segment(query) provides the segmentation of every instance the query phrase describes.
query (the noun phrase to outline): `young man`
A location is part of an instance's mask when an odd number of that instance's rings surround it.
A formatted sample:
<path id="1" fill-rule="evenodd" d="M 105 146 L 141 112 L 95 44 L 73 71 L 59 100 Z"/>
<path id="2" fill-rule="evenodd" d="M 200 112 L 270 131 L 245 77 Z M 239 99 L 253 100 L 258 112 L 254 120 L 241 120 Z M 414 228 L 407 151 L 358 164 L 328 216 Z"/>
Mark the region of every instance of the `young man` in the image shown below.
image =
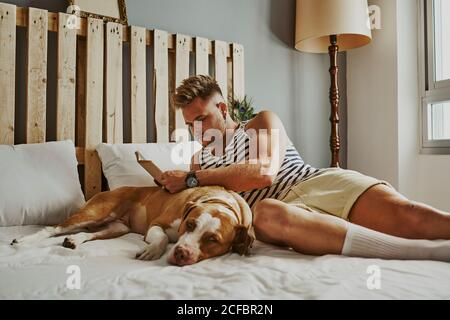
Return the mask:
<path id="1" fill-rule="evenodd" d="M 181 109 L 185 121 L 198 141 L 203 145 L 203 149 L 193 157 L 190 172 L 170 171 L 164 173 L 162 183 L 169 192 L 177 192 L 189 187 L 209 185 L 219 185 L 240 193 L 252 208 L 254 215 L 254 227 L 257 238 L 262 241 L 283 246 L 288 246 L 301 253 L 315 255 L 331 254 L 392 259 L 424 259 L 450 261 L 450 241 L 431 241 L 438 239 L 450 239 L 450 214 L 421 203 L 411 201 L 399 193 L 387 182 L 367 176 L 355 171 L 336 168 L 316 169 L 304 162 L 290 141 L 280 120 L 272 111 L 262 111 L 249 121 L 238 123 L 232 120 L 218 84 L 209 76 L 195 76 L 184 80 L 172 97 L 175 107 Z"/>

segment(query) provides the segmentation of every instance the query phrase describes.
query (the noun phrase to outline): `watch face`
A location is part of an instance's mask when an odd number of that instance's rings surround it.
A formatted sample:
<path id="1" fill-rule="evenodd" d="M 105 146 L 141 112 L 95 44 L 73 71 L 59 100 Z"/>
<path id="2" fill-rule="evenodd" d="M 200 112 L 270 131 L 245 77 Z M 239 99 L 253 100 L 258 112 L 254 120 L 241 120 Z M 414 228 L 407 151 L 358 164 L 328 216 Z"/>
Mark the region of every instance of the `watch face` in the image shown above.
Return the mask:
<path id="1" fill-rule="evenodd" d="M 196 187 L 198 184 L 198 182 L 196 178 L 194 177 L 189 177 L 187 180 L 187 185 L 189 188 Z"/>

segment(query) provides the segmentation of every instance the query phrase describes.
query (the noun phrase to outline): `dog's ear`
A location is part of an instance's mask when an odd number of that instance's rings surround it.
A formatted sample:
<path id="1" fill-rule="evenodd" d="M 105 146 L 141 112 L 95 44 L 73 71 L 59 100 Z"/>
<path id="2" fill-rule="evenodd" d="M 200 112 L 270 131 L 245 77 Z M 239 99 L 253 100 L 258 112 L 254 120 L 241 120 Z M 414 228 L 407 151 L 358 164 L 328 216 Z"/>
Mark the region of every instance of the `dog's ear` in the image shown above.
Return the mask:
<path id="1" fill-rule="evenodd" d="M 182 220 L 184 220 L 188 214 L 198 203 L 194 201 L 188 201 L 183 208 Z"/>
<path id="2" fill-rule="evenodd" d="M 251 209 L 248 204 L 240 195 L 233 191 L 229 191 L 230 194 L 234 197 L 236 201 L 239 206 L 241 218 L 241 224 L 248 228 L 250 231 L 252 228 L 253 215 Z"/>
<path id="3" fill-rule="evenodd" d="M 221 204 L 227 207 L 228 207 L 234 211 L 239 210 L 239 209 L 234 202 L 234 198 L 230 195 L 226 195 L 226 194 L 218 196 L 217 197 L 217 193 L 212 195 L 206 195 L 199 197 L 196 201 L 203 203 L 214 203 Z"/>
<path id="4" fill-rule="evenodd" d="M 240 209 L 241 219 L 241 225 L 236 228 L 236 234 L 231 251 L 236 252 L 241 255 L 249 255 L 255 236 L 253 227 L 252 223 L 253 217 L 252 212 L 249 206 L 245 200 L 241 196 L 235 192 L 229 191 L 238 203 Z"/>
<path id="5" fill-rule="evenodd" d="M 255 239 L 253 228 L 247 228 L 246 226 L 240 225 L 242 226 L 237 226 L 235 230 L 235 237 L 233 241 L 232 248 L 232 252 L 236 252 L 240 255 L 246 255 L 246 256 L 250 255 L 250 249 L 252 246 L 253 242 Z"/>

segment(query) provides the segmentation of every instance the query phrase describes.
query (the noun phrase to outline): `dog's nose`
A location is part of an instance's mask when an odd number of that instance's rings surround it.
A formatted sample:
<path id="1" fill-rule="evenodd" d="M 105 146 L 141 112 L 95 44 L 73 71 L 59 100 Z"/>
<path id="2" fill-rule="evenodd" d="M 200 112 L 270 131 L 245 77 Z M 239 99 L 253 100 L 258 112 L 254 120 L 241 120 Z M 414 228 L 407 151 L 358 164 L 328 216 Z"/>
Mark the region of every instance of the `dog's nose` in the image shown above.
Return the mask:
<path id="1" fill-rule="evenodd" d="M 185 260 L 188 256 L 189 254 L 188 250 L 180 246 L 179 246 L 175 248 L 175 250 L 174 254 L 177 261 L 181 261 Z"/>

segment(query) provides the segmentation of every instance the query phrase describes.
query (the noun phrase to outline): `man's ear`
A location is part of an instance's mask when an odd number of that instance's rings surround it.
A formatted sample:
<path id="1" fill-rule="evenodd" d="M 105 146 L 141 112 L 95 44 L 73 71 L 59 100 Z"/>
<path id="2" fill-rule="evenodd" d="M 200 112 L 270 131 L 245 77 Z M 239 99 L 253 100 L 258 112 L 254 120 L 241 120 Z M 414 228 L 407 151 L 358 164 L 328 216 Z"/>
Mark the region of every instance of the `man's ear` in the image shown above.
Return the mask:
<path id="1" fill-rule="evenodd" d="M 223 102 L 218 102 L 216 105 L 220 112 L 223 116 L 227 116 L 226 115 L 228 111 L 228 108 L 226 104 Z"/>
<path id="2" fill-rule="evenodd" d="M 250 249 L 252 246 L 253 242 L 255 239 L 253 228 L 248 228 L 244 226 L 237 226 L 235 230 L 235 237 L 233 241 L 232 248 L 232 252 L 236 252 L 240 255 L 246 255 L 246 256 L 250 255 Z"/>

